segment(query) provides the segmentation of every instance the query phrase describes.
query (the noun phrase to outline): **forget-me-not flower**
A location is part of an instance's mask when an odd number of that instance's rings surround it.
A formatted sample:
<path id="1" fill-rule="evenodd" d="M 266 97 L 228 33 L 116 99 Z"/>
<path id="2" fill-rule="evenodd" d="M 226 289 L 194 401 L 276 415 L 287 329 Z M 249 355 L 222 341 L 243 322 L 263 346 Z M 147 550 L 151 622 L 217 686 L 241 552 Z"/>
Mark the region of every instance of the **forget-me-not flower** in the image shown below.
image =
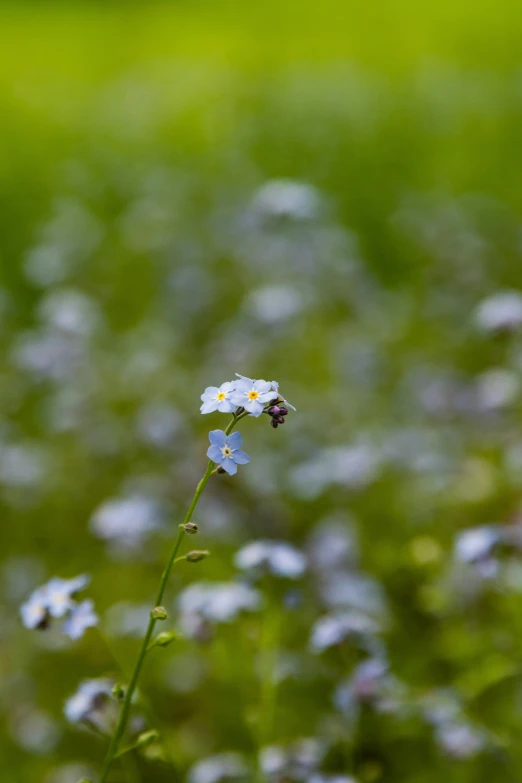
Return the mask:
<path id="1" fill-rule="evenodd" d="M 91 578 L 86 575 L 82 575 L 68 580 L 56 577 L 34 591 L 29 598 L 20 608 L 20 614 L 25 627 L 31 629 L 46 629 L 50 623 L 51 618 L 65 618 L 62 629 L 71 639 L 77 639 L 81 637 L 86 629 L 97 624 L 99 617 L 94 613 L 92 600 L 87 600 L 79 604 L 73 599 L 74 595 L 88 584 Z"/>
<path id="2" fill-rule="evenodd" d="M 204 393 L 201 396 L 202 404 L 200 410 L 203 415 L 217 410 L 224 413 L 230 413 L 234 411 L 235 406 L 231 399 L 235 386 L 234 382 L 225 382 L 219 387 L 210 386 L 206 388 Z"/>
<path id="3" fill-rule="evenodd" d="M 62 631 L 73 640 L 81 638 L 86 630 L 98 624 L 99 619 L 98 615 L 94 612 L 94 601 L 87 599 L 73 607 L 69 615 L 65 620 L 62 626 Z"/>
<path id="4" fill-rule="evenodd" d="M 20 606 L 20 613 L 23 624 L 26 628 L 31 629 L 42 628 L 46 627 L 49 617 L 49 613 L 48 609 L 46 587 L 44 586 L 36 589 L 25 603 Z"/>
<path id="5" fill-rule="evenodd" d="M 235 385 L 235 389 L 231 396 L 231 399 L 235 406 L 241 406 L 253 416 L 257 417 L 263 412 L 264 404 L 275 398 L 271 383 L 264 380 L 254 380 L 244 377 L 240 377 L 240 379 Z"/>
<path id="6" fill-rule="evenodd" d="M 64 712 L 67 719 L 72 723 L 77 723 L 90 720 L 94 712 L 102 707 L 103 703 L 110 698 L 113 685 L 112 681 L 106 678 L 98 678 L 85 680 L 81 683 L 76 692 L 66 700 L 64 707 Z"/>
<path id="7" fill-rule="evenodd" d="M 302 576 L 306 569 L 306 559 L 302 552 L 285 542 L 280 541 L 261 540 L 248 543 L 236 553 L 234 560 L 238 568 L 249 571 L 267 571 L 275 576 L 296 579 Z"/>
<path id="8" fill-rule="evenodd" d="M 48 609 L 51 616 L 57 618 L 61 618 L 70 610 L 74 607 L 75 603 L 72 597 L 74 594 L 81 590 L 89 583 L 90 579 L 87 575 L 81 575 L 77 577 L 69 580 L 67 580 L 57 577 L 51 579 L 45 587 L 47 604 Z"/>
<path id="9" fill-rule="evenodd" d="M 214 430 L 209 433 L 209 440 L 211 444 L 207 452 L 207 456 L 214 462 L 218 464 L 230 475 L 234 475 L 237 471 L 237 464 L 247 464 L 250 460 L 249 456 L 244 452 L 240 450 L 242 439 L 239 432 L 235 432 L 228 436 L 221 430 Z"/>

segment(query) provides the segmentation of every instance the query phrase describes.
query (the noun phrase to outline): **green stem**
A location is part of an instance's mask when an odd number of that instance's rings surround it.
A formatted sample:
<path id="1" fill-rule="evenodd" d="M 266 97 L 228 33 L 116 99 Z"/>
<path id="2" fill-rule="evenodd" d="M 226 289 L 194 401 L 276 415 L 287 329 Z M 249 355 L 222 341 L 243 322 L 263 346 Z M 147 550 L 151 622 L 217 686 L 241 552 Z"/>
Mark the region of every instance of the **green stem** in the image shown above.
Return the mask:
<path id="1" fill-rule="evenodd" d="M 123 703 L 118 722 L 110 743 L 104 762 L 99 783 L 106 783 L 110 768 L 117 754 L 120 742 L 125 731 L 133 698 L 157 620 L 151 614 L 148 625 Z M 198 484 L 194 495 L 181 525 L 166 567 L 162 575 L 158 592 L 154 606 L 161 606 L 168 580 L 183 538 L 185 534 L 184 527 L 191 520 L 193 513 L 214 469 L 214 464 L 210 459 L 205 473 Z M 225 432 L 227 436 L 238 421 L 248 414 L 244 413 L 238 416 L 234 415 Z"/>

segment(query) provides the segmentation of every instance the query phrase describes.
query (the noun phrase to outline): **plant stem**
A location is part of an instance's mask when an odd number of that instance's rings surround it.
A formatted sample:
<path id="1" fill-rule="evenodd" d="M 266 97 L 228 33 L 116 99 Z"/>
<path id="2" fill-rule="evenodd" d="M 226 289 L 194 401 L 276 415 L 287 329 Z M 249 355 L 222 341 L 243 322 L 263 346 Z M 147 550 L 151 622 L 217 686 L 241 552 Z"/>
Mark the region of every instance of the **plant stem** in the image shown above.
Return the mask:
<path id="1" fill-rule="evenodd" d="M 133 698 L 157 620 L 151 614 L 148 625 L 122 706 L 118 723 L 110 742 L 103 766 L 99 783 L 106 783 L 108 774 L 119 748 L 119 744 L 125 731 Z M 161 605 L 170 574 L 180 547 L 183 538 L 185 534 L 184 527 L 191 520 L 193 513 L 214 469 L 214 464 L 210 459 L 205 473 L 199 482 L 182 524 L 179 527 L 178 533 L 166 567 L 162 575 L 158 592 L 154 606 Z M 247 414 L 242 414 L 238 416 L 234 415 L 225 431 L 226 435 L 230 433 L 237 422 Z"/>

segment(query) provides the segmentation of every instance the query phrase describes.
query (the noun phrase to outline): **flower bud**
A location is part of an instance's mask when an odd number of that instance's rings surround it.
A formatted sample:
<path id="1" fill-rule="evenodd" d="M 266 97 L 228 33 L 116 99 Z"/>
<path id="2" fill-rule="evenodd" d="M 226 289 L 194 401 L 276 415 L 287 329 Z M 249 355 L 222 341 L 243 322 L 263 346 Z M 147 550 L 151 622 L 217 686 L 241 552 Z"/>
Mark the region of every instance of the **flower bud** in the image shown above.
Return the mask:
<path id="1" fill-rule="evenodd" d="M 151 729 L 140 734 L 136 741 L 135 747 L 137 748 L 146 746 L 150 744 L 159 740 L 160 736 L 158 731 L 154 729 Z"/>
<path id="2" fill-rule="evenodd" d="M 111 693 L 112 692 L 113 697 L 119 701 L 123 700 L 125 697 L 125 690 L 123 686 L 118 683 L 113 686 Z"/>
<path id="3" fill-rule="evenodd" d="M 188 522 L 187 524 L 183 525 L 183 528 L 186 533 L 192 535 L 197 534 L 198 530 L 199 529 L 197 524 L 192 522 Z"/>
<path id="4" fill-rule="evenodd" d="M 156 620 L 164 620 L 168 618 L 168 614 L 166 610 L 163 606 L 158 606 L 151 610 L 151 617 Z"/>
<path id="5" fill-rule="evenodd" d="M 278 425 L 278 422 L 274 419 L 272 418 L 270 421 L 271 426 L 275 429 L 277 429 Z"/>
<path id="6" fill-rule="evenodd" d="M 185 559 L 189 562 L 198 562 L 204 559 L 209 556 L 210 552 L 206 550 L 193 550 L 187 554 Z"/>
<path id="7" fill-rule="evenodd" d="M 176 631 L 166 631 L 158 634 L 149 646 L 149 650 L 157 646 L 161 647 L 165 647 L 178 638 L 178 635 Z"/>

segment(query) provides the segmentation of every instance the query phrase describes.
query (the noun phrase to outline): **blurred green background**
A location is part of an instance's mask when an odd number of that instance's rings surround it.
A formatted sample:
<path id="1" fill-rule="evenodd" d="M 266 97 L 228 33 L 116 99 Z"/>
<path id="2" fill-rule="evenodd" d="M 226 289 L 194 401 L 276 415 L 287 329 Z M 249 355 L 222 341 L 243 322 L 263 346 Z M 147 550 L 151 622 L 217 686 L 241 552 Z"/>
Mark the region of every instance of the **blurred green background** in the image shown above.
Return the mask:
<path id="1" fill-rule="evenodd" d="M 151 654 L 140 689 L 147 704 L 136 704 L 134 728 L 158 727 L 162 740 L 114 767 L 113 782 L 253 780 L 260 749 L 265 747 L 259 781 L 430 783 L 518 782 L 522 780 L 522 559 L 520 395 L 522 387 L 521 9 L 512 3 L 416 2 L 214 3 L 40 2 L 2 3 L 0 14 L 0 464 L 1 541 L 0 740 L 3 779 L 12 783 L 76 783 L 83 775 L 96 780 L 106 741 L 64 718 L 63 705 L 82 679 L 109 676 L 125 682 L 177 524 L 205 467 L 208 430 L 226 426 L 223 414 L 199 415 L 200 393 L 239 374 L 277 380 L 298 410 L 276 431 L 263 418 L 243 421 L 241 431 L 252 461 L 234 478 L 213 479 L 196 514 L 201 533 L 187 545 L 212 550 L 210 559 L 177 567 L 168 592 L 169 627 L 186 627 L 183 640 Z M 41 632 L 24 629 L 17 610 L 33 589 L 55 575 L 68 578 L 86 572 L 101 625 L 73 643 L 54 628 Z M 193 582 L 245 582 L 258 589 L 262 608 L 192 630 L 175 596 Z M 260 538 L 287 541 L 306 554 L 308 569 L 301 579 L 243 574 L 233 562 L 237 549 Z M 347 618 L 376 628 L 313 648 L 318 620 L 326 616 L 334 625 Z M 367 676 L 366 661 L 385 662 L 385 670 Z"/>

